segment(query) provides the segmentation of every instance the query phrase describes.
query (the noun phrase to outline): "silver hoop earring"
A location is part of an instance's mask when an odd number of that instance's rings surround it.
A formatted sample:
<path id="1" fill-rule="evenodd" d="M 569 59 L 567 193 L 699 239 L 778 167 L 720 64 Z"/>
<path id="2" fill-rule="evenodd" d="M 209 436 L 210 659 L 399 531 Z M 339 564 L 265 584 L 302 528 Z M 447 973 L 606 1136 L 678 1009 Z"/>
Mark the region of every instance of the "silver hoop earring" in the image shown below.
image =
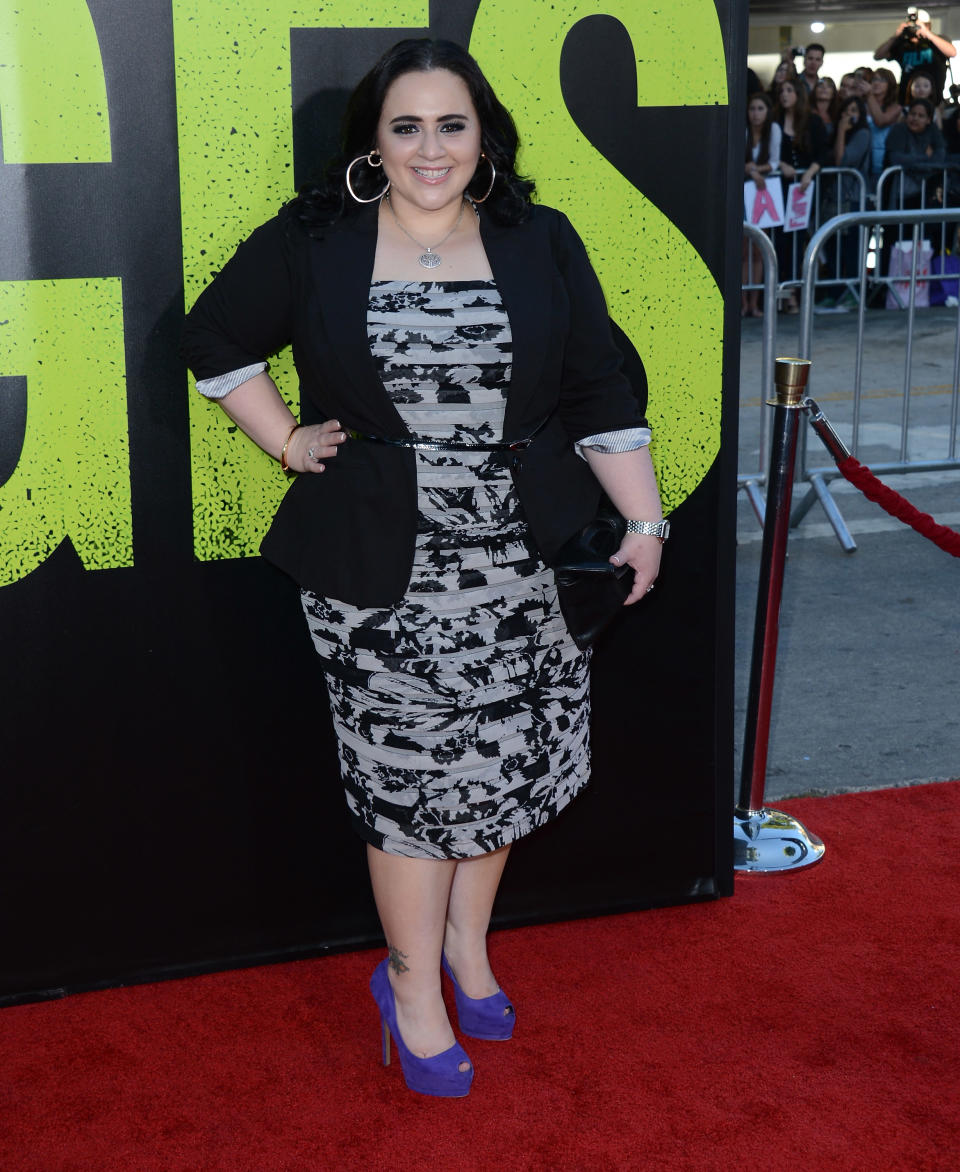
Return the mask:
<path id="1" fill-rule="evenodd" d="M 345 174 L 345 183 L 351 197 L 357 202 L 363 204 L 375 202 L 382 198 L 390 188 L 390 181 L 388 180 L 386 185 L 382 191 L 373 197 L 365 199 L 358 196 L 354 190 L 351 181 L 350 174 L 353 167 L 360 162 L 366 161 L 369 166 L 374 168 L 382 166 L 382 159 L 376 150 L 371 150 L 368 155 L 357 156 L 349 165 Z M 377 161 L 374 161 L 374 155 L 377 155 Z"/>
<path id="2" fill-rule="evenodd" d="M 484 196 L 480 198 L 472 197 L 474 204 L 481 204 L 487 200 L 491 193 L 496 180 L 497 175 L 493 162 L 482 152 L 479 160 L 485 160 L 489 164 L 491 171 L 491 177 L 489 186 Z"/>

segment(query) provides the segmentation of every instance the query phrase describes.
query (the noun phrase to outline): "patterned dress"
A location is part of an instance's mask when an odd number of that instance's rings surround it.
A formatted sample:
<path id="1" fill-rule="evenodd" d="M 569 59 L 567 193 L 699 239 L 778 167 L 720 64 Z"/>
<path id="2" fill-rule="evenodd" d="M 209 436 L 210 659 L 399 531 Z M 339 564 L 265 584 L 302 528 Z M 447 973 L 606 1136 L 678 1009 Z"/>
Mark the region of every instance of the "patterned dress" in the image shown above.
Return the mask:
<path id="1" fill-rule="evenodd" d="M 534 552 L 506 464 L 495 452 L 417 452 L 419 527 L 411 582 L 403 601 L 386 608 L 362 608 L 302 591 L 309 628 L 325 672 L 349 809 L 358 834 L 386 852 L 412 857 L 463 858 L 485 854 L 541 826 L 565 807 L 589 779 L 589 659 L 570 640 L 558 609 L 553 577 Z M 493 281 L 435 282 L 383 281 L 372 285 L 368 309 L 368 335 L 385 387 L 411 431 L 424 438 L 486 444 L 500 440 L 512 358 L 510 326 Z"/>

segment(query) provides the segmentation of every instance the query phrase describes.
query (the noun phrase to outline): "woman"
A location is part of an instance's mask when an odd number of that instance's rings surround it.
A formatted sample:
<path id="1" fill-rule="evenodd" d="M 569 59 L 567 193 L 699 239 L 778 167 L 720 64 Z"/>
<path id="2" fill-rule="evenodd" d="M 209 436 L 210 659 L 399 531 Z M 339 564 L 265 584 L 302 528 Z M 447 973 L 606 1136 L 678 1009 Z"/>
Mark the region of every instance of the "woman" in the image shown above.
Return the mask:
<path id="1" fill-rule="evenodd" d="M 202 389 L 294 479 L 261 549 L 299 583 L 308 624 L 325 672 L 352 822 L 363 840 L 388 953 L 370 982 L 384 1027 L 385 1060 L 394 1035 L 408 1087 L 425 1094 L 460 1097 L 468 1092 L 474 1068 L 454 1036 L 441 995 L 441 964 L 453 981 L 461 1031 L 473 1037 L 509 1039 L 515 1013 L 488 965 L 485 934 L 510 843 L 556 815 L 587 783 L 588 663 L 563 628 L 546 559 L 595 515 L 601 485 L 630 524 L 612 562 L 632 567 L 631 605 L 654 586 L 665 532 L 641 409 L 620 369 L 602 294 L 579 239 L 561 213 L 531 204 L 532 185 L 515 174 L 516 130 L 471 56 L 449 41 L 407 40 L 391 48 L 356 88 L 345 115 L 342 151 L 323 176 L 242 245 L 189 314 L 184 348 Z M 300 377 L 304 422 L 298 425 L 265 370 L 265 358 L 290 341 Z"/>
<path id="2" fill-rule="evenodd" d="M 748 101 L 745 155 L 745 181 L 752 181 L 760 191 L 766 188 L 766 176 L 778 169 L 780 161 L 781 127 L 772 120 L 772 104 L 765 93 L 758 92 L 751 95 Z M 745 238 L 742 244 L 742 278 L 744 285 L 755 284 L 760 281 L 762 274 L 762 263 Z M 759 289 L 752 288 L 742 290 L 741 307 L 741 316 L 762 317 L 763 313 L 759 306 Z"/>
<path id="3" fill-rule="evenodd" d="M 887 140 L 885 159 L 886 166 L 900 166 L 908 168 L 917 164 L 938 164 L 945 160 L 945 143 L 941 133 L 934 123 L 934 112 L 931 103 L 925 99 L 915 99 L 908 108 L 905 121 L 893 126 Z M 914 198 L 918 202 L 911 204 L 905 202 L 904 206 L 919 207 L 923 174 L 917 172 L 912 175 L 908 172 L 904 177 L 904 193 L 907 198 Z"/>
<path id="4" fill-rule="evenodd" d="M 796 182 L 806 190 L 828 158 L 829 142 L 819 117 L 810 119 L 806 89 L 801 83 L 786 81 L 780 85 L 774 117 L 781 128 L 782 136 L 780 169 L 784 191 L 785 204 L 789 184 Z M 799 275 L 799 233 L 785 233 L 776 229 L 774 236 L 781 281 L 795 281 Z M 796 294 L 792 288 L 786 296 L 785 312 L 796 314 L 799 310 Z"/>
<path id="5" fill-rule="evenodd" d="M 909 76 L 905 92 L 905 109 L 909 109 L 910 105 L 916 100 L 925 100 L 930 103 L 933 110 L 933 121 L 938 128 L 942 128 L 942 119 L 941 108 L 942 96 L 936 94 L 934 78 L 922 68 L 913 70 Z"/>
<path id="6" fill-rule="evenodd" d="M 866 179 L 870 164 L 870 131 L 865 103 L 858 97 L 850 97 L 842 105 L 838 116 L 833 160 L 835 167 L 858 171 Z M 855 228 L 840 231 L 839 252 L 827 258 L 828 270 L 832 270 L 834 263 L 839 264 L 833 276 L 851 281 L 857 278 L 859 271 L 858 245 L 860 230 Z M 825 218 L 851 211 L 860 211 L 861 186 L 852 175 L 834 176 L 839 182 L 839 190 L 835 187 L 829 194 L 829 203 L 823 209 Z M 849 288 L 843 294 L 838 304 L 840 309 L 853 308 L 856 302 Z"/>
<path id="7" fill-rule="evenodd" d="M 792 59 L 784 59 L 778 65 L 768 88 L 767 94 L 773 104 L 775 104 L 780 85 L 784 81 L 798 81 L 799 75 Z"/>
<path id="8" fill-rule="evenodd" d="M 839 103 L 836 85 L 830 77 L 824 77 L 819 80 L 814 90 L 814 104 L 812 113 L 818 116 L 828 135 L 832 139 L 835 132 Z"/>
<path id="9" fill-rule="evenodd" d="M 861 95 L 866 104 L 871 136 L 871 154 L 870 177 L 875 184 L 884 168 L 884 158 L 887 137 L 891 127 L 902 118 L 902 112 L 898 99 L 898 82 L 892 71 L 886 68 L 879 68 L 874 73 L 873 79 L 868 85 L 864 83 Z"/>
<path id="10" fill-rule="evenodd" d="M 946 148 L 943 136 L 933 121 L 934 111 L 929 101 L 917 98 L 908 108 L 905 121 L 893 125 L 887 140 L 885 165 L 904 167 L 901 183 L 892 185 L 892 198 L 899 199 L 900 206 L 907 209 L 937 206 L 941 201 L 942 173 L 930 165 L 942 164 L 945 160 Z M 941 224 L 926 224 L 922 234 L 930 240 L 934 252 L 940 251 L 942 232 Z M 883 254 L 883 272 L 889 272 L 889 258 L 893 242 L 885 235 Z"/>
<path id="11" fill-rule="evenodd" d="M 870 160 L 870 134 L 865 104 L 858 96 L 846 100 L 840 108 L 833 150 L 833 162 L 835 166 L 855 170 L 866 176 Z M 843 202 L 850 202 L 858 188 L 854 180 L 844 184 Z"/>

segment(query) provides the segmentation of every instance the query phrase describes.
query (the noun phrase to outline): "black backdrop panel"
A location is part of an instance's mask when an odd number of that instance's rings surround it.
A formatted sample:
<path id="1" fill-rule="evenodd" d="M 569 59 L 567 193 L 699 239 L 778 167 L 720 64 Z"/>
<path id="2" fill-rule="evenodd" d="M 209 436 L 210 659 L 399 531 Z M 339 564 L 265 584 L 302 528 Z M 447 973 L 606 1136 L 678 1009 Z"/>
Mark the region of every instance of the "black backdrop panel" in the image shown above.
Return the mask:
<path id="1" fill-rule="evenodd" d="M 4 729 L 0 1002 L 372 943 L 380 936 L 366 877 L 363 847 L 348 828 L 323 684 L 301 616 L 296 586 L 258 558 L 200 561 L 194 551 L 187 379 L 176 353 L 184 306 L 172 0 L 88 0 L 103 63 L 112 149 L 109 161 L 17 161 L 4 110 L 4 161 L 0 169 L 0 291 L 9 283 L 120 279 L 133 556 L 115 569 L 85 568 L 69 535 L 25 575 L 10 548 L 0 598 Z M 594 658 L 594 779 L 587 793 L 553 824 L 524 841 L 512 856 L 497 909 L 497 923 L 517 923 L 704 898 L 731 893 L 733 487 L 735 436 L 730 424 L 713 467 L 677 508 L 659 587 L 601 643 Z M 637 109 L 632 57 L 623 27 L 601 5 L 566 38 L 561 67 L 564 99 L 579 127 L 628 180 L 667 212 L 697 249 L 720 288 L 735 289 L 738 264 L 723 243 L 738 221 L 725 196 L 740 169 L 727 160 L 727 134 L 742 135 L 738 77 L 730 79 L 736 110 L 703 106 Z M 372 25 L 362 29 L 296 29 L 291 37 L 294 172 L 304 177 L 333 141 L 348 87 L 400 33 Z M 20 506 L 9 496 L 29 448 L 32 379 L 0 350 L 0 526 Z M 468 42 L 482 3 L 447 0 L 430 6 L 429 33 Z M 729 60 L 743 48 L 744 10 L 717 4 Z M 61 433 L 49 426 L 43 435 L 51 463 L 61 459 Z"/>

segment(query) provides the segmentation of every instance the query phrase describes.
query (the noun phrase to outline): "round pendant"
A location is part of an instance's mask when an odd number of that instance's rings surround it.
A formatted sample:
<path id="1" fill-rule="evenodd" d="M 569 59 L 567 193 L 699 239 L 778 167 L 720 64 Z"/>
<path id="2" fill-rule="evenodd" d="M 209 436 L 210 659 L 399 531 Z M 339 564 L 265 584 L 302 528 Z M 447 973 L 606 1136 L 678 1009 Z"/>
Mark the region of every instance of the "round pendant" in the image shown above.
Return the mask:
<path id="1" fill-rule="evenodd" d="M 443 259 L 437 254 L 429 251 L 419 256 L 418 261 L 421 266 L 428 269 L 432 269 L 441 265 Z"/>

